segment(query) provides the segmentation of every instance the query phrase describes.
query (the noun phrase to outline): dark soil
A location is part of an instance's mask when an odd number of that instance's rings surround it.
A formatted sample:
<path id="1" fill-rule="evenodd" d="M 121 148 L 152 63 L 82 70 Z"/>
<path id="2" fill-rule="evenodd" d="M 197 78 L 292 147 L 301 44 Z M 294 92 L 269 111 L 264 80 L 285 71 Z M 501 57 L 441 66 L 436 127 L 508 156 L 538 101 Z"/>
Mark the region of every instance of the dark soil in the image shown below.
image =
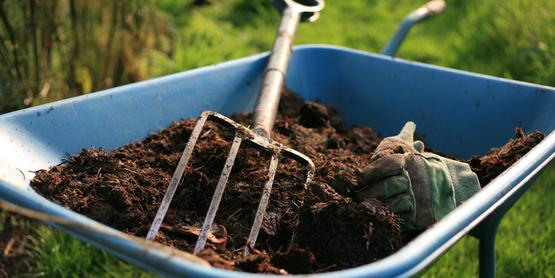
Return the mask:
<path id="1" fill-rule="evenodd" d="M 521 128 L 516 128 L 515 131 L 516 134 L 514 139 L 510 139 L 504 146 L 497 148 L 492 148 L 488 154 L 484 156 L 473 156 L 468 162 L 472 169 L 478 176 L 482 186 L 487 185 L 492 180 L 508 168 L 546 137 L 540 132 L 535 131 L 528 134 L 524 133 Z"/>
<path id="2" fill-rule="evenodd" d="M 305 102 L 294 93 L 284 92 L 273 134 L 274 139 L 309 156 L 316 165 L 316 174 L 312 183 L 304 185 L 305 169 L 298 163 L 284 159 L 280 161 L 270 200 L 257 243 L 248 256 L 242 254 L 261 194 L 269 163 L 269 155 L 251 146 L 245 145 L 240 150 L 216 218 L 207 248 L 198 255 L 217 267 L 253 272 L 276 273 L 280 274 L 321 272 L 359 266 L 389 255 L 399 249 L 403 243 L 397 216 L 380 203 L 356 203 L 350 197 L 356 183 L 357 174 L 366 164 L 381 138 L 371 128 L 354 126 L 345 129 L 335 108 L 316 102 Z M 99 149 L 88 149 L 49 170 L 40 170 L 32 182 L 34 188 L 49 199 L 115 228 L 137 236 L 144 237 L 155 215 L 171 177 L 195 123 L 195 119 L 187 119 L 149 136 L 142 142 L 135 142 L 110 152 Z M 210 122 L 205 131 L 199 140 L 183 179 L 174 197 L 156 241 L 183 250 L 191 252 L 209 204 L 234 133 Z M 498 156 L 502 163 L 493 165 L 487 158 L 472 158 L 473 168 L 484 181 L 498 174 L 516 160 L 499 151 L 488 156 Z M 528 140 L 529 135 L 522 135 L 518 145 L 518 157 L 542 139 Z M 232 118 L 247 125 L 251 123 L 249 114 L 240 114 Z"/>

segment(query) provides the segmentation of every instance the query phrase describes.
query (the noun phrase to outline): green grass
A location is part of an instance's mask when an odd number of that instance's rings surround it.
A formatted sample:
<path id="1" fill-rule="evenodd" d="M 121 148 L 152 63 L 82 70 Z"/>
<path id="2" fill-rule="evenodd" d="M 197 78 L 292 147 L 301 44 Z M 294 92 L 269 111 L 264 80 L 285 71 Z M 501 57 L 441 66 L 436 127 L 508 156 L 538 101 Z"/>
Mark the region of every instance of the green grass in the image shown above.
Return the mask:
<path id="1" fill-rule="evenodd" d="M 414 28 L 398 54 L 403 58 L 553 86 L 555 81 L 555 1 L 549 0 L 461 0 L 448 2 L 448 9 L 442 15 Z M 149 58 L 149 75 L 154 77 L 257 53 L 270 49 L 279 17 L 267 0 L 214 0 L 212 5 L 194 9 L 178 0 L 157 0 L 158 6 L 168 14 L 174 25 L 173 50 L 170 55 L 154 51 Z M 555 179 L 555 168 L 552 164 L 503 220 L 497 240 L 498 272 L 500 276 L 552 277 L 555 272 L 555 226 L 552 217 L 555 213 L 555 200 L 552 193 L 552 184 Z M 380 51 L 404 15 L 424 2 L 415 0 L 381 1 L 377 0 L 339 1 L 329 0 L 320 20 L 313 24 L 304 24 L 299 28 L 296 43 L 319 43 L 339 45 L 374 52 Z M 32 244 L 38 259 L 33 273 L 49 277 L 139 277 L 151 275 L 71 237 L 41 225 Z M 477 276 L 477 240 L 467 237 L 458 243 L 423 275 L 432 277 L 459 276 Z"/>
<path id="2" fill-rule="evenodd" d="M 40 225 L 37 232 L 37 236 L 32 236 L 32 250 L 36 256 L 36 264 L 34 272 L 37 276 L 58 277 L 111 277 L 115 278 L 120 277 L 154 277 L 155 275 L 149 273 L 135 266 L 126 263 L 113 257 L 109 254 L 82 242 L 64 233 L 59 232 L 45 225 Z"/>

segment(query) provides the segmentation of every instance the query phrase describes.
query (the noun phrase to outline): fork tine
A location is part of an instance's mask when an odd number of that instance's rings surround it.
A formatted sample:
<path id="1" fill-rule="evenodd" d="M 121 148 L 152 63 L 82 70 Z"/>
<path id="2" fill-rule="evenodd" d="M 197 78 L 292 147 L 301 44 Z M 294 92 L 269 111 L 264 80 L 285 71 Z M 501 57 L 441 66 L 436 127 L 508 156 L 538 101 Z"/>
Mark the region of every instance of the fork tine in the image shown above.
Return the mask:
<path id="1" fill-rule="evenodd" d="M 247 244 L 244 249 L 244 253 L 247 254 L 249 253 L 248 243 L 255 245 L 266 210 L 268 203 L 278 163 L 278 157 L 276 153 L 272 153 L 268 175 L 268 179 L 265 184 L 253 224 L 251 228 L 247 242 Z"/>
<path id="2" fill-rule="evenodd" d="M 203 112 L 199 118 L 191 134 L 188 142 L 185 148 L 172 177 L 170 183 L 155 217 L 146 237 L 147 242 L 154 240 L 162 222 L 166 214 L 172 199 L 176 191 L 178 185 L 181 179 L 190 157 L 206 121 L 210 114 L 211 113 Z"/>
<path id="3" fill-rule="evenodd" d="M 306 185 L 312 181 L 315 171 L 315 166 L 311 159 L 307 156 L 303 154 L 298 151 L 288 148 L 284 147 L 286 148 L 283 148 L 282 154 L 290 158 L 295 160 L 300 163 L 304 164 L 307 168 L 306 178 L 304 184 Z"/>
<path id="4" fill-rule="evenodd" d="M 214 193 L 206 216 L 199 236 L 194 249 L 194 255 L 204 249 L 209 232 L 211 226 L 215 217 L 217 211 L 224 191 L 239 148 L 242 141 L 241 137 L 236 134 L 224 166 Z"/>

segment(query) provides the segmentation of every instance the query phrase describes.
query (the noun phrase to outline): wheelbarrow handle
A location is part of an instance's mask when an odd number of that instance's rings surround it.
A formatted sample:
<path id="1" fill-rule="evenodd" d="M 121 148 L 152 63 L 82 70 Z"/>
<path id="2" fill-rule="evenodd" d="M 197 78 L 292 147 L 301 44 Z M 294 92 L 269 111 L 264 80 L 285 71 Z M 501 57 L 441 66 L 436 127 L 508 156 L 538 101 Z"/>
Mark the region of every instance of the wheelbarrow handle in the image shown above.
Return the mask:
<path id="1" fill-rule="evenodd" d="M 393 36 L 389 41 L 386 46 L 382 51 L 383 55 L 394 56 L 396 54 L 401 45 L 413 26 L 422 21 L 426 19 L 434 16 L 444 11 L 446 4 L 444 0 L 432 0 L 407 15 L 398 28 Z"/>

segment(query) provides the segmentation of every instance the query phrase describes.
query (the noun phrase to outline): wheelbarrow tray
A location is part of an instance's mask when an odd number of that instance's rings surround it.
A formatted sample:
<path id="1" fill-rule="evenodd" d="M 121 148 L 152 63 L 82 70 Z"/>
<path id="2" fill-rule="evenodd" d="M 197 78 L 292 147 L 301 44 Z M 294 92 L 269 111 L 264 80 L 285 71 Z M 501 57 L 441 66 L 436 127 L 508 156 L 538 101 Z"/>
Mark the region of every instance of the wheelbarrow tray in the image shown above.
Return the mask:
<path id="1" fill-rule="evenodd" d="M 423 64 L 355 50 L 331 46 L 307 45 L 294 48 L 286 85 L 308 100 L 319 100 L 336 106 L 346 123 L 372 127 L 383 136 L 395 135 L 406 120 L 417 122 L 418 130 L 430 147 L 465 158 L 475 154 L 485 154 L 491 147 L 500 146 L 513 136 L 515 127 L 520 126 L 526 131 L 539 130 L 549 135 L 537 146 L 477 194 L 397 252 L 379 261 L 355 268 L 335 272 L 312 275 L 322 277 L 364 277 L 407 276 L 422 270 L 494 211 L 514 201 L 555 155 L 555 88 L 515 81 Z M 167 276 L 243 277 L 254 275 L 208 267 L 164 249 L 145 245 L 120 232 L 56 204 L 38 195 L 28 186 L 34 171 L 61 163 L 69 155 L 78 154 L 83 148 L 100 147 L 110 150 L 131 142 L 144 139 L 147 135 L 169 126 L 174 121 L 197 116 L 205 109 L 230 114 L 247 111 L 253 107 L 268 53 L 258 55 L 188 71 L 18 111 L 0 116 L 0 198 L 24 207 L 73 221 L 76 225 L 58 225 L 61 229 L 133 263 Z"/>

